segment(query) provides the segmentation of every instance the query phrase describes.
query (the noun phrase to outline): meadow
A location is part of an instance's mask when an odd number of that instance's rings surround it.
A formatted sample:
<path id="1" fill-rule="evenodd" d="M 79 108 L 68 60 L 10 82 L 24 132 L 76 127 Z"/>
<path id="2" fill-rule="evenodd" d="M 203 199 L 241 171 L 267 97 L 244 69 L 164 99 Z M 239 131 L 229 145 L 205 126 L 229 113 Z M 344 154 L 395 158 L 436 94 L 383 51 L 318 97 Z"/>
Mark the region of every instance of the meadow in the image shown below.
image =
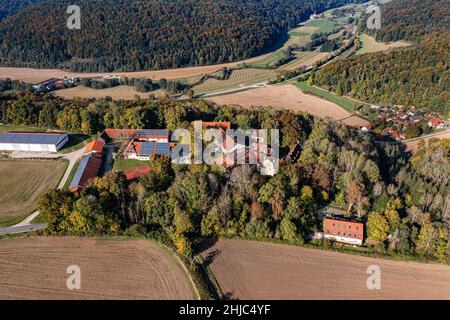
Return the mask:
<path id="1" fill-rule="evenodd" d="M 43 194 L 52 188 L 56 188 L 64 173 L 68 163 L 65 161 L 28 161 L 16 160 L 12 161 L 6 160 L 0 160 L 0 226 L 8 226 L 19 222 L 34 210 L 39 196 Z"/>

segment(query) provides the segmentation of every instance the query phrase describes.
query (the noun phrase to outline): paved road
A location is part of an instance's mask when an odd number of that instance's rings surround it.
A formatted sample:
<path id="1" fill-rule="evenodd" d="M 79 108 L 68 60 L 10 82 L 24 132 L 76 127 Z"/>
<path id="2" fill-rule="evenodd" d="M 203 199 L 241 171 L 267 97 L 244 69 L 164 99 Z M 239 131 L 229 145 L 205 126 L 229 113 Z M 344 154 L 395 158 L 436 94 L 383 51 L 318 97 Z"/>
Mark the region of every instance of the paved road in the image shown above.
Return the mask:
<path id="1" fill-rule="evenodd" d="M 58 187 L 59 189 L 63 188 L 70 174 L 72 169 L 78 160 L 83 156 L 84 152 L 84 147 L 81 149 L 64 155 L 65 159 L 69 160 L 69 164 L 65 173 Z"/>
<path id="2" fill-rule="evenodd" d="M 1 235 L 14 234 L 25 233 L 39 230 L 43 230 L 45 229 L 47 225 L 46 223 L 41 223 L 43 224 L 33 224 L 22 226 L 15 226 L 3 228 L 0 228 L 0 237 Z"/>
<path id="3" fill-rule="evenodd" d="M 29 216 L 25 219 L 19 223 L 10 227 L 0 228 L 0 235 L 13 234 L 25 233 L 45 229 L 47 225 L 46 223 L 38 224 L 30 224 L 40 213 L 39 211 L 35 211 Z M 58 187 L 59 189 L 63 188 L 69 176 L 72 169 L 76 163 L 83 155 L 84 151 L 84 146 L 82 149 L 63 155 L 63 158 L 69 160 L 69 164 L 63 177 Z"/>

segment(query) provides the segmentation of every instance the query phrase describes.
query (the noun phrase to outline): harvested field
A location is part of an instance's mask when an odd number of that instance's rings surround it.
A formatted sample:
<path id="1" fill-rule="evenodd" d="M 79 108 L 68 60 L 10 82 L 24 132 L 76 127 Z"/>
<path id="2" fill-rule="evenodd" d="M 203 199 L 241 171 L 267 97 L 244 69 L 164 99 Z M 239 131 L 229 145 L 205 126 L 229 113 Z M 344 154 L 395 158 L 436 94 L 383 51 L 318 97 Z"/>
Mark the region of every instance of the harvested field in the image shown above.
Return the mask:
<path id="1" fill-rule="evenodd" d="M 362 42 L 362 48 L 358 50 L 356 54 L 358 55 L 368 53 L 387 51 L 393 48 L 403 47 L 412 45 L 411 44 L 411 43 L 404 41 L 398 41 L 391 43 L 385 43 L 376 41 L 374 37 L 368 35 L 363 33 L 360 37 L 360 41 Z"/>
<path id="2" fill-rule="evenodd" d="M 13 80 L 20 80 L 29 83 L 37 83 L 52 78 L 62 78 L 66 77 L 70 78 L 75 77 L 83 78 L 94 77 L 100 77 L 113 74 L 118 76 L 132 78 L 149 78 L 155 80 L 162 79 L 160 78 L 170 79 L 191 78 L 202 74 L 206 74 L 214 72 L 224 67 L 233 67 L 244 62 L 252 62 L 264 59 L 268 54 L 242 61 L 216 65 L 207 66 L 172 69 L 153 71 L 127 72 L 94 73 L 86 73 L 72 72 L 56 69 L 40 69 L 26 68 L 0 67 L 0 77 L 9 78 Z"/>
<path id="3" fill-rule="evenodd" d="M 145 240 L 120 240 L 84 238 L 67 238 L 40 237 L 30 238 L 0 239 L 0 299 L 47 299 L 51 300 L 70 299 L 80 300 L 101 299 L 194 299 L 193 289 L 186 273 L 176 259 L 155 243 Z M 81 290 L 69 290 L 66 285 L 69 274 L 65 273 L 70 265 L 79 265 L 81 272 Z"/>
<path id="4" fill-rule="evenodd" d="M 148 98 L 151 93 L 157 97 L 161 97 L 165 95 L 165 90 L 158 90 L 144 93 L 136 91 L 135 87 L 129 86 L 119 86 L 111 88 L 99 89 L 88 88 L 81 86 L 71 88 L 55 91 L 54 95 L 68 99 L 71 99 L 76 97 L 85 98 L 100 98 L 109 96 L 114 100 L 118 100 L 122 99 L 127 100 L 134 100 L 136 95 L 144 99 Z"/>
<path id="5" fill-rule="evenodd" d="M 293 84 L 286 84 L 282 85 L 254 89 L 222 96 L 211 97 L 207 99 L 220 105 L 239 105 L 245 107 L 271 106 L 277 108 L 289 109 L 296 112 L 306 112 L 319 117 L 329 117 L 336 120 L 340 120 L 351 116 L 351 113 L 342 108 L 338 105 L 313 95 L 304 93 Z M 369 122 L 358 118 L 362 126 Z"/>
<path id="6" fill-rule="evenodd" d="M 242 85 L 247 85 L 265 82 L 275 77 L 275 72 L 271 70 L 253 69 L 250 68 L 246 69 L 241 69 L 233 71 L 230 76 L 229 79 L 225 80 L 209 79 L 197 86 L 193 88 L 196 94 L 218 91 L 226 90 L 236 88 Z"/>
<path id="7" fill-rule="evenodd" d="M 20 160 L 10 161 L 2 161 L 0 163 L 0 225 L 10 225 L 19 222 L 19 220 L 32 212 L 35 208 L 38 197 L 43 194 L 48 190 L 57 186 L 64 173 L 66 167 L 66 163 L 62 161 L 24 161 Z"/>
<path id="8" fill-rule="evenodd" d="M 212 260 L 210 267 L 224 294 L 228 294 L 232 298 L 253 300 L 258 299 L 350 299 L 354 300 L 367 299 L 450 299 L 450 265 L 426 264 L 378 259 L 316 249 L 310 249 L 279 244 L 234 240 L 221 240 L 202 254 Z M 381 290 L 368 290 L 367 285 L 367 268 L 372 265 L 380 266 L 381 273 Z"/>

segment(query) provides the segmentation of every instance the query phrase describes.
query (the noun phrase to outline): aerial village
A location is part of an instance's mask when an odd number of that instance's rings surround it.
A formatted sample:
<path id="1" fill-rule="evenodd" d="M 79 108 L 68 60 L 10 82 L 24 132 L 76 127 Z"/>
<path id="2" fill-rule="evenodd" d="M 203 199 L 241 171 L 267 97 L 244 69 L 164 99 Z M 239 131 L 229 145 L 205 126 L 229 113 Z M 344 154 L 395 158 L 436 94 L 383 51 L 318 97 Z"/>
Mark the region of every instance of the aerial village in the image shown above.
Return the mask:
<path id="1" fill-rule="evenodd" d="M 446 118 L 438 112 L 431 111 L 425 108 L 417 108 L 413 106 L 408 107 L 398 106 L 393 106 L 365 105 L 358 109 L 357 113 L 366 118 L 373 124 L 373 129 L 378 135 L 387 139 L 392 139 L 398 141 L 414 138 L 424 134 L 429 134 L 433 132 L 446 129 L 450 126 L 450 120 Z"/>
<path id="2" fill-rule="evenodd" d="M 95 177 L 102 176 L 113 169 L 113 161 L 120 159 L 124 161 L 141 161 L 143 165 L 122 171 L 127 180 L 131 181 L 152 171 L 148 161 L 154 156 L 170 157 L 176 142 L 171 140 L 171 133 L 166 129 L 106 129 L 83 147 L 78 166 L 70 182 L 68 189 L 72 192 L 81 192 L 83 188 L 87 187 Z M 70 137 L 69 133 L 56 131 L 38 132 L 27 132 L 16 131 L 0 134 L 0 152 L 13 153 L 21 159 L 41 159 L 53 160 L 57 158 L 58 153 L 69 141 Z M 203 129 L 218 129 L 223 135 L 223 144 L 213 148 L 214 152 L 220 154 L 225 158 L 232 152 L 234 157 L 240 148 L 245 154 L 246 163 L 252 157 L 257 160 L 256 166 L 259 171 L 264 170 L 264 175 L 275 175 L 276 171 L 272 160 L 268 161 L 271 154 L 271 148 L 261 148 L 261 144 L 253 146 L 240 145 L 236 139 L 231 137 L 226 133 L 233 125 L 229 122 L 202 122 Z M 315 233 L 314 237 L 327 239 L 351 245 L 362 245 L 364 237 L 364 224 L 360 222 L 346 219 L 343 213 L 335 210 L 330 210 L 322 214 L 324 225 L 324 232 Z M 280 161 L 294 162 L 298 160 L 301 151 L 300 144 L 295 144 L 287 154 L 280 158 Z M 235 166 L 240 164 L 236 161 L 224 161 L 225 170 L 229 170 Z M 269 157 L 262 157 L 263 152 L 268 153 Z M 268 147 L 263 142 L 263 146 Z"/>

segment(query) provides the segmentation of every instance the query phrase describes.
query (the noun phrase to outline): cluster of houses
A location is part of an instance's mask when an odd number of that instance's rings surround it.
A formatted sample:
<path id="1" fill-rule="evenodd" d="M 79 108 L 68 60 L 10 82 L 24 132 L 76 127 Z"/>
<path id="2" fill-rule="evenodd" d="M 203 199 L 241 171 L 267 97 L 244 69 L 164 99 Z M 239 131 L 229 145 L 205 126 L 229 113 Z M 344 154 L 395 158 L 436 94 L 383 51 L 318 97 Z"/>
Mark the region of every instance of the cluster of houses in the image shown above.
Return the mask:
<path id="1" fill-rule="evenodd" d="M 53 78 L 37 83 L 32 86 L 32 90 L 37 93 L 45 93 L 56 90 L 73 87 L 75 84 L 76 86 L 77 79 L 73 78 L 68 78 L 64 77 L 66 78 Z"/>
<path id="2" fill-rule="evenodd" d="M 381 130 L 381 135 L 398 140 L 407 139 L 405 133 L 409 127 L 427 125 L 431 130 L 444 129 L 449 125 L 449 121 L 442 115 L 424 108 L 420 108 L 410 107 L 406 108 L 401 106 L 387 107 L 373 105 L 371 106 L 359 111 L 359 113 L 363 113 L 363 115 L 367 116 L 369 112 L 376 112 L 376 119 L 385 123 L 385 127 Z"/>

